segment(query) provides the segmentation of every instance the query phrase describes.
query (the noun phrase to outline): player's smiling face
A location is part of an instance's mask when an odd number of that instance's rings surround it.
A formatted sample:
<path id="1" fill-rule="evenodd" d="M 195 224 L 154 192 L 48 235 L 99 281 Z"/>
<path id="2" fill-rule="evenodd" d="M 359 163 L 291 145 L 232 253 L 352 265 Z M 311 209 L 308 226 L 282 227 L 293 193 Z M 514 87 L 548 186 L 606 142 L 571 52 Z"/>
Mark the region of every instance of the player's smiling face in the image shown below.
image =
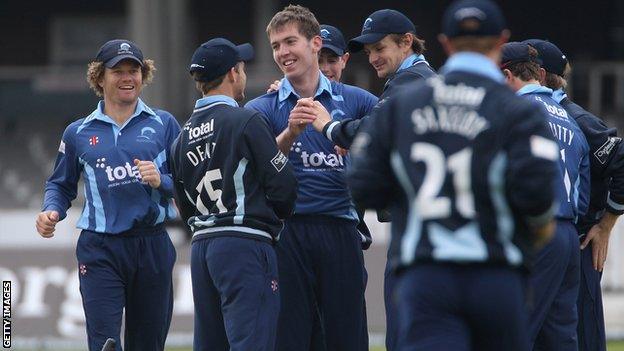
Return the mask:
<path id="1" fill-rule="evenodd" d="M 348 53 L 346 53 L 344 57 L 339 56 L 332 51 L 326 48 L 321 50 L 319 57 L 319 67 L 322 73 L 328 78 L 335 81 L 339 82 L 341 78 L 342 72 L 344 70 Z"/>
<path id="2" fill-rule="evenodd" d="M 113 103 L 124 104 L 130 104 L 136 102 L 141 92 L 143 84 L 142 77 L 141 66 L 137 63 L 131 60 L 123 60 L 112 68 L 105 68 L 104 76 L 99 84 L 103 89 L 105 98 Z"/>
<path id="3" fill-rule="evenodd" d="M 403 43 L 397 44 L 390 36 L 386 36 L 381 40 L 372 44 L 364 44 L 364 50 L 370 63 L 376 71 L 379 78 L 386 78 L 397 71 L 403 60 L 410 54 L 411 47 Z"/>
<path id="4" fill-rule="evenodd" d="M 321 37 L 317 35 L 311 39 L 307 39 L 304 35 L 299 32 L 297 23 L 288 23 L 269 33 L 269 38 L 273 53 L 274 60 L 280 69 L 288 79 L 293 79 L 305 77 L 307 72 L 318 72 L 318 56 L 322 43 Z"/>

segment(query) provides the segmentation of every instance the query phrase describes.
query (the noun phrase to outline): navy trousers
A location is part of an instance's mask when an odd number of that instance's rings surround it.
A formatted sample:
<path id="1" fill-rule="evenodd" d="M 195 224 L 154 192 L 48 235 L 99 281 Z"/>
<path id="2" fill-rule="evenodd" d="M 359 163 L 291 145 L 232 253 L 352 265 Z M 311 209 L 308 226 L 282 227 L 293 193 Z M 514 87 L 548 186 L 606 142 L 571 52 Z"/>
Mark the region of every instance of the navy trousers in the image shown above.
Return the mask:
<path id="1" fill-rule="evenodd" d="M 577 327 L 579 346 L 579 351 L 606 351 L 606 345 L 605 325 L 600 282 L 602 273 L 597 271 L 593 268 L 592 257 L 592 246 L 591 242 L 585 249 L 581 251 L 581 265 L 580 286 L 577 303 L 578 313 L 578 329 Z"/>
<path id="2" fill-rule="evenodd" d="M 118 235 L 104 234 L 83 230 L 79 238 L 76 251 L 79 267 L 79 281 L 86 321 L 89 351 L 100 351 L 107 338 L 114 338 L 117 343 L 116 351 L 121 351 L 120 334 L 124 307 L 126 315 L 125 321 L 124 348 L 129 351 L 154 351 L 163 350 L 172 315 L 173 297 L 172 272 L 176 256 L 175 249 L 166 231 L 161 226 L 153 229 L 132 230 Z"/>
<path id="3" fill-rule="evenodd" d="M 276 247 L 281 285 L 281 307 L 278 324 L 277 351 L 305 351 L 323 346 L 329 351 L 368 351 L 366 320 L 364 309 L 364 294 L 365 284 L 361 243 L 361 238 L 352 221 L 320 216 L 295 216 L 287 220 Z M 314 320 L 320 315 L 321 329 L 324 342 L 313 339 L 319 336 Z"/>
<path id="4" fill-rule="evenodd" d="M 398 333 L 398 313 L 396 312 L 396 308 L 397 298 L 395 293 L 396 278 L 389 262 L 389 259 L 387 261 L 384 273 L 384 299 L 386 318 L 386 330 L 385 343 L 387 351 L 394 351 L 397 349 Z"/>
<path id="5" fill-rule="evenodd" d="M 280 306 L 277 261 L 273 246 L 268 242 L 230 235 L 215 237 L 194 241 L 191 250 L 191 271 L 195 313 L 193 351 L 274 351 L 277 321 Z"/>
<path id="6" fill-rule="evenodd" d="M 530 342 L 533 350 L 556 351 L 578 350 L 577 327 L 578 316 L 576 303 L 578 295 L 580 278 L 580 254 L 577 230 L 570 221 L 558 220 L 555 234 L 552 240 L 538 252 L 536 262 L 530 277 L 530 285 L 532 297 L 530 304 L 531 309 L 530 322 Z"/>
<path id="7" fill-rule="evenodd" d="M 431 263 L 414 266 L 407 268 L 396 276 L 396 292 L 398 299 L 399 332 L 397 350 L 402 351 L 503 351 L 528 351 L 527 320 L 527 312 L 525 302 L 525 279 L 522 273 L 507 267 L 500 267 L 440 264 Z"/>

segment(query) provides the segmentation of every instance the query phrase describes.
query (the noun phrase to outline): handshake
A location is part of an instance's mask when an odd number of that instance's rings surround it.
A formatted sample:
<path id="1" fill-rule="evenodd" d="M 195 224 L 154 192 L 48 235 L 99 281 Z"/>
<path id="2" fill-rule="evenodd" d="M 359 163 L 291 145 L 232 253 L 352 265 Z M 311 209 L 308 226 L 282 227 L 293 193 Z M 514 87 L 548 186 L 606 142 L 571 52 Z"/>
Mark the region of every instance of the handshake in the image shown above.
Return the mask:
<path id="1" fill-rule="evenodd" d="M 313 100 L 313 98 L 302 98 L 297 101 L 296 105 L 289 114 L 288 128 L 293 135 L 297 136 L 301 134 L 309 124 L 312 124 L 313 128 L 321 134 L 326 124 L 331 122 L 332 118 L 327 110 L 319 101 Z M 345 156 L 349 151 L 336 145 L 334 147 L 335 151 L 338 155 Z"/>

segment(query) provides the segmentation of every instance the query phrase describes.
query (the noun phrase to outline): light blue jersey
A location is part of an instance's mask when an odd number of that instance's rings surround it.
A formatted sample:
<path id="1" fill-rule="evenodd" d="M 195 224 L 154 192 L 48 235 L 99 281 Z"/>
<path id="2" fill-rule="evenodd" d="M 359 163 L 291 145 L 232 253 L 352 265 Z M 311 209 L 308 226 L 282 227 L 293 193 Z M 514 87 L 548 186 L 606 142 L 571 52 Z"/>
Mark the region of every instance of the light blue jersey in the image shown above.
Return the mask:
<path id="1" fill-rule="evenodd" d="M 53 172 L 46 183 L 43 210 L 58 210 L 61 220 L 65 217 L 72 200 L 76 197 L 78 180 L 82 174 L 85 185 L 85 205 L 76 227 L 102 233 L 117 234 L 131 229 L 156 225 L 176 216 L 176 212 L 170 201 L 173 196 L 173 183 L 168 167 L 166 155 L 168 149 L 180 131 L 180 126 L 173 116 L 164 110 L 152 110 L 139 99 L 135 112 L 122 126 L 118 126 L 110 117 L 104 114 L 104 102 L 100 102 L 96 110 L 86 117 L 78 120 L 69 125 L 64 132 Z M 161 174 L 161 185 L 157 190 L 142 182 L 137 168 L 134 164 L 134 159 L 153 161 Z"/>

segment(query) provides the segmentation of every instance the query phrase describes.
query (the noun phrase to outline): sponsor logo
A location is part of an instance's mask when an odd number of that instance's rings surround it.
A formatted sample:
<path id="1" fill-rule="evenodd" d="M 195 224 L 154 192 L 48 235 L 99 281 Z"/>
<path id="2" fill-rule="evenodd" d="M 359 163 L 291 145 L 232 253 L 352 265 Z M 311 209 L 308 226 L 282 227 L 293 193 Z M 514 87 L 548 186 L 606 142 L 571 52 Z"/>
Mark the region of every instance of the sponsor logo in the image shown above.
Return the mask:
<path id="1" fill-rule="evenodd" d="M 94 146 L 98 144 L 99 142 L 99 137 L 97 136 L 91 136 L 89 139 L 89 145 Z"/>
<path id="2" fill-rule="evenodd" d="M 602 164 L 605 164 L 610 154 L 616 146 L 620 143 L 622 139 L 618 137 L 609 137 L 609 138 L 599 149 L 594 152 L 594 155 L 598 161 Z"/>
<path id="3" fill-rule="evenodd" d="M 278 281 L 276 279 L 272 279 L 271 284 L 271 289 L 274 293 L 277 292 L 278 288 Z"/>
<path id="4" fill-rule="evenodd" d="M 308 151 L 304 150 L 301 142 L 295 142 L 290 150 L 298 154 L 301 158 L 304 167 L 303 171 L 323 171 L 328 170 L 339 171 L 343 171 L 345 166 L 343 157 L 335 153 L 316 152 L 310 153 Z"/>
<path id="5" fill-rule="evenodd" d="M 64 154 L 65 152 L 66 145 L 63 140 L 61 140 L 58 151 L 59 151 L 59 152 Z"/>
<path id="6" fill-rule="evenodd" d="M 128 161 L 124 165 L 113 167 L 106 164 L 106 158 L 101 158 L 96 160 L 96 168 L 103 169 L 109 182 L 109 187 L 114 186 L 126 184 L 133 182 L 136 182 L 141 180 L 140 174 L 137 166 L 131 165 Z"/>
<path id="7" fill-rule="evenodd" d="M 87 266 L 84 264 L 80 264 L 79 267 L 79 271 L 80 275 L 82 275 L 83 276 L 87 274 Z"/>
<path id="8" fill-rule="evenodd" d="M 190 142 L 194 139 L 200 138 L 206 135 L 213 133 L 214 129 L 214 120 L 212 119 L 206 123 L 202 123 L 198 126 L 192 127 L 189 125 L 185 125 L 184 128 L 188 133 L 188 138 Z"/>
<path id="9" fill-rule="evenodd" d="M 278 171 L 276 172 L 281 172 L 282 170 L 285 166 L 288 161 L 288 158 L 280 151 L 278 151 L 278 152 L 273 159 L 272 157 L 271 163 L 273 167 Z"/>

